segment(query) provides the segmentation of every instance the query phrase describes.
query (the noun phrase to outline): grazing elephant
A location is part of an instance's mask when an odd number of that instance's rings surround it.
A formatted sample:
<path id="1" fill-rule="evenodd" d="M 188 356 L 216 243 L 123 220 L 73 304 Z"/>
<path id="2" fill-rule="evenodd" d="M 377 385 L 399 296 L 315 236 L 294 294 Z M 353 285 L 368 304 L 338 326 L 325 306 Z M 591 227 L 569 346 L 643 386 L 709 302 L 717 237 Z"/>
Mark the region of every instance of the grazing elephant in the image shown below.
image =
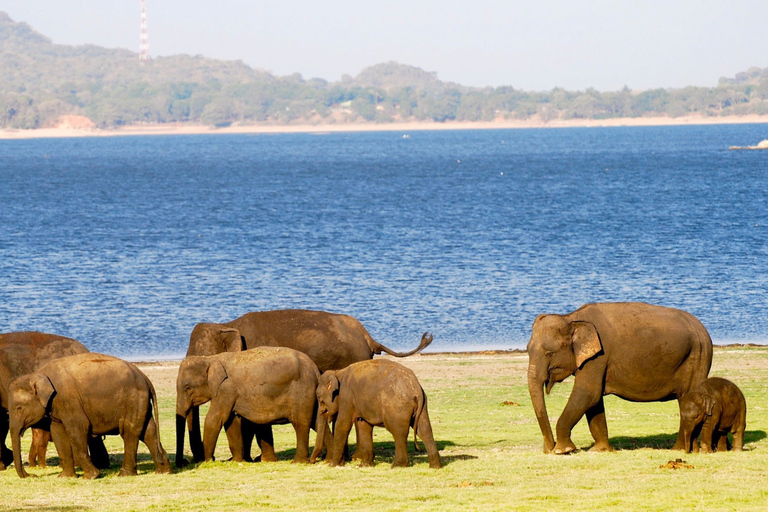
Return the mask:
<path id="1" fill-rule="evenodd" d="M 746 401 L 742 392 L 735 384 L 723 378 L 711 377 L 680 399 L 681 426 L 685 447 L 687 453 L 691 451 L 692 445 L 700 431 L 701 439 L 701 450 L 706 453 L 710 453 L 715 449 L 720 452 L 729 450 L 727 435 L 730 431 L 733 435 L 733 451 L 741 451 L 743 446 L 743 438 L 746 426 Z"/>
<path id="2" fill-rule="evenodd" d="M 712 342 L 704 326 L 692 315 L 680 310 L 642 303 L 596 303 L 586 305 L 567 315 L 541 315 L 534 321 L 527 351 L 529 356 L 528 385 L 535 413 L 544 438 L 544 453 L 566 454 L 577 449 L 571 440 L 571 430 L 585 413 L 595 443 L 591 450 L 601 451 L 610 450 L 602 395 L 613 394 L 628 400 L 639 402 L 679 399 L 706 379 L 712 362 Z M 555 383 L 562 381 L 575 374 L 575 383 L 567 404 L 557 422 L 556 443 L 553 438 L 544 398 L 543 386 L 548 394 Z M 683 436 L 678 436 L 675 449 L 683 449 Z"/>
<path id="3" fill-rule="evenodd" d="M 433 336 L 425 332 L 418 347 L 406 353 L 395 352 L 375 341 L 359 321 L 350 316 L 319 311 L 299 310 L 277 310 L 248 313 L 230 322 L 222 324 L 202 323 L 196 325 L 191 334 L 187 356 L 200 355 L 212 355 L 224 352 L 235 352 L 262 346 L 279 346 L 291 348 L 307 354 L 322 372 L 332 369 L 341 369 L 353 363 L 370 359 L 376 354 L 386 353 L 398 357 L 405 357 L 421 351 L 431 343 Z M 188 464 L 183 457 L 185 421 L 190 434 L 190 445 L 195 463 L 204 459 L 198 406 L 193 408 L 187 418 L 176 416 L 177 434 L 176 466 L 181 467 Z M 249 460 L 252 436 L 235 433 L 239 422 L 237 418 L 232 436 L 242 436 L 242 441 L 234 441 L 244 447 L 244 460 Z M 260 444 L 272 445 L 272 427 L 257 430 L 257 439 Z M 275 460 L 274 453 L 262 452 L 261 460 Z"/>
<path id="4" fill-rule="evenodd" d="M 374 459 L 372 434 L 373 426 L 383 426 L 393 435 L 395 442 L 395 458 L 392 467 L 408 466 L 407 439 L 411 426 L 414 430 L 414 443 L 418 451 L 416 436 L 421 437 L 426 447 L 430 468 L 438 468 L 442 466 L 430 423 L 427 406 L 427 397 L 414 373 L 409 369 L 396 362 L 380 359 L 355 363 L 342 370 L 325 372 L 320 378 L 317 395 L 321 415 L 329 422 L 336 420 L 332 444 L 326 461 L 332 466 L 344 463 L 343 451 L 353 424 L 358 425 L 357 450 L 363 465 L 372 465 Z M 312 456 L 313 461 L 320 452 L 317 445 Z"/>
<path id="5" fill-rule="evenodd" d="M 210 401 L 210 407 L 206 416 L 203 442 L 205 461 L 213 460 L 216 443 L 222 426 L 226 429 L 234 459 L 241 461 L 243 451 L 232 431 L 241 428 L 233 420 L 239 416 L 258 426 L 291 423 L 296 433 L 297 445 L 294 462 L 309 462 L 309 431 L 314 425 L 318 431 L 317 444 L 321 445 L 325 435 L 325 422 L 317 420 L 317 404 L 315 394 L 320 373 L 316 366 L 306 354 L 284 347 L 259 347 L 254 349 L 236 353 L 226 353 L 210 356 L 188 356 L 180 365 L 177 380 L 177 416 L 186 417 L 193 407 L 198 407 Z M 274 445 L 269 450 L 274 454 Z"/>
<path id="6" fill-rule="evenodd" d="M 13 452 L 6 447 L 5 442 L 9 427 L 8 420 L 8 395 L 9 385 L 12 379 L 32 372 L 52 360 L 67 356 L 89 352 L 87 348 L 74 339 L 52 334 L 29 331 L 0 334 L 0 471 L 4 469 L 13 462 Z M 94 464 L 101 469 L 108 468 L 110 464 L 108 453 L 100 437 L 89 438 L 89 447 Z M 47 443 L 41 442 L 49 437 L 33 427 L 33 447 L 40 465 L 45 467 Z M 35 443 L 36 439 L 42 443 Z"/>
<path id="7" fill-rule="evenodd" d="M 76 477 L 75 465 L 82 466 L 85 478 L 92 479 L 99 475 L 99 470 L 92 462 L 87 450 L 87 441 L 91 435 L 119 434 L 124 440 L 124 456 L 120 476 L 135 475 L 137 451 L 139 439 L 147 445 L 154 461 L 157 473 L 171 473 L 170 461 L 160 442 L 157 420 L 158 410 L 156 394 L 152 383 L 135 365 L 111 356 L 93 353 L 86 353 L 53 360 L 32 373 L 14 379 L 10 385 L 10 424 L 14 461 L 18 475 L 23 478 L 29 476 L 21 464 L 20 437 L 26 429 L 44 419 L 50 420 L 51 434 L 59 455 L 64 477 Z"/>

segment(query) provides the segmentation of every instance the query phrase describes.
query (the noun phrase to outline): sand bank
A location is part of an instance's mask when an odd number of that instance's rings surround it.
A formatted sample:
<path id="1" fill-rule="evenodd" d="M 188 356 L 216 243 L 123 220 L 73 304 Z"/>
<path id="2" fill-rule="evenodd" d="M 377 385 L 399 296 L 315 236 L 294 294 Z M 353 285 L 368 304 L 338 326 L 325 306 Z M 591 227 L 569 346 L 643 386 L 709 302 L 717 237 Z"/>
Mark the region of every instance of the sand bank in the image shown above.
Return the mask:
<path id="1" fill-rule="evenodd" d="M 406 132 L 428 130 L 519 129 L 528 128 L 616 127 L 621 126 L 660 126 L 768 123 L 768 115 L 738 116 L 708 117 L 704 116 L 621 118 L 598 120 L 573 119 L 544 122 L 539 120 L 503 120 L 488 122 L 413 122 L 378 124 L 371 123 L 361 124 L 352 124 L 240 125 L 218 128 L 201 125 L 190 125 L 173 123 L 152 125 L 134 125 L 108 130 L 67 126 L 29 130 L 0 130 L 0 139 L 16 139 L 150 135 L 234 134 L 308 133 L 356 132 L 379 131 Z"/>

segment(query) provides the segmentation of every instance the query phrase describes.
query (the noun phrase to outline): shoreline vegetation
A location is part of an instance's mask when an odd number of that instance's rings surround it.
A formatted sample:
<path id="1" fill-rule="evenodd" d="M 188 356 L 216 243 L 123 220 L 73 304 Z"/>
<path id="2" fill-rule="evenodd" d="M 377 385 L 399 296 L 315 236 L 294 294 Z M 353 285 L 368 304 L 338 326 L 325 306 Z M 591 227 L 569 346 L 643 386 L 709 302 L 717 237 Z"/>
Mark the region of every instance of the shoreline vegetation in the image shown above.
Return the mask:
<path id="1" fill-rule="evenodd" d="M 127 125 L 114 128 L 97 128 L 85 118 L 85 122 L 70 118 L 80 116 L 68 116 L 58 127 L 30 129 L 0 129 L 0 140 L 18 139 L 93 137 L 162 135 L 261 134 L 307 133 L 312 134 L 322 134 L 348 132 L 402 132 L 452 130 L 559 128 L 633 127 L 656 126 L 684 126 L 730 124 L 768 124 L 768 115 L 708 116 L 695 115 L 676 117 L 655 117 L 557 120 L 543 121 L 539 119 L 484 121 L 473 122 L 465 121 L 430 122 L 424 121 L 383 123 L 256 124 L 246 124 L 221 127 L 184 123 L 164 123 Z"/>
<path id="2" fill-rule="evenodd" d="M 765 469 L 768 465 L 768 409 L 762 406 L 768 379 L 768 347 L 716 346 L 710 375 L 728 378 L 743 390 L 748 405 L 744 451 L 711 454 L 671 451 L 680 422 L 677 401 L 636 403 L 606 395 L 605 408 L 613 453 L 590 453 L 592 440 L 586 420 L 580 421 L 573 430 L 573 440 L 579 450 L 565 457 L 542 453 L 542 438 L 527 388 L 528 357 L 523 352 L 486 354 L 480 353 L 416 355 L 396 360 L 414 371 L 428 397 L 430 417 L 444 468 L 430 470 L 425 452 L 417 453 L 409 439 L 410 468 L 390 469 L 394 454 L 393 438 L 384 428 L 374 428 L 374 466 L 366 468 L 354 462 L 333 469 L 323 462 L 292 465 L 296 437 L 289 424 L 273 427 L 278 463 L 228 463 L 230 455 L 225 434 L 220 433 L 213 462 L 194 464 L 168 475 L 156 475 L 147 447 L 139 443 L 138 477 L 118 477 L 123 451 L 121 438 L 110 434 L 105 440 L 112 464 L 97 480 L 57 478 L 61 471 L 53 445 L 48 446 L 48 468 L 28 470 L 39 477 L 21 481 L 12 467 L 0 474 L 5 496 L 0 510 L 131 510 L 151 508 L 166 510 L 244 510 L 260 509 L 301 510 L 309 503 L 317 510 L 450 510 L 599 510 L 603 509 L 654 510 L 764 510 L 768 494 L 765 484 Z M 157 389 L 162 443 L 173 461 L 175 450 L 175 384 L 179 361 L 158 363 L 136 363 Z M 553 387 L 546 402 L 553 427 L 571 394 L 573 377 Z M 31 436 L 28 431 L 22 439 L 25 460 Z M 354 431 L 349 438 L 351 448 L 355 445 Z"/>

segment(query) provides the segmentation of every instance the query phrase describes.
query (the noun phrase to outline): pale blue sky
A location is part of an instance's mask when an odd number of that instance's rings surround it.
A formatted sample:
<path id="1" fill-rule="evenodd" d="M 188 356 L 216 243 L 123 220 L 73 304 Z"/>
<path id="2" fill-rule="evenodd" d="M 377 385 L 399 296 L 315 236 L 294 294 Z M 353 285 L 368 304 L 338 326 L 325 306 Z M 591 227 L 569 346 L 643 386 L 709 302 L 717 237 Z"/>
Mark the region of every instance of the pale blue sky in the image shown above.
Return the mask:
<path id="1" fill-rule="evenodd" d="M 768 0 L 646 0 L 642 1 L 574 0 L 478 0 L 461 2 L 453 0 L 390 0 L 386 2 L 284 0 L 267 2 L 254 0 L 147 0 L 150 54 L 154 56 L 187 53 L 222 59 L 240 59 L 252 66 L 280 75 L 298 72 L 304 76 L 338 80 L 343 73 L 354 75 L 367 66 L 391 60 L 437 72 L 440 79 L 473 86 L 508 85 L 525 90 L 548 90 L 557 86 L 572 90 L 618 90 L 625 85 L 640 90 L 659 87 L 714 86 L 722 75 L 729 77 L 752 66 L 768 67 Z M 60 44 L 92 44 L 138 51 L 140 0 L 1 0 L 0 5 L 15 21 L 23 21 Z"/>

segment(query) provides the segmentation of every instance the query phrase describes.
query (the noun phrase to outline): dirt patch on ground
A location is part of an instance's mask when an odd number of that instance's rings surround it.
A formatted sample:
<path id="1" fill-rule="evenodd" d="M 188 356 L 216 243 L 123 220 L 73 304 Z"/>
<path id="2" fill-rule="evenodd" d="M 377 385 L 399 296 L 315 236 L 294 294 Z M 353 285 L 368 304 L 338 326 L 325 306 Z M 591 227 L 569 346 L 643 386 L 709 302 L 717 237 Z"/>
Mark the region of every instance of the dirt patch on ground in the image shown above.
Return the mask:
<path id="1" fill-rule="evenodd" d="M 673 461 L 671 460 L 664 464 L 659 466 L 660 469 L 695 469 L 694 466 L 679 458 Z"/>

